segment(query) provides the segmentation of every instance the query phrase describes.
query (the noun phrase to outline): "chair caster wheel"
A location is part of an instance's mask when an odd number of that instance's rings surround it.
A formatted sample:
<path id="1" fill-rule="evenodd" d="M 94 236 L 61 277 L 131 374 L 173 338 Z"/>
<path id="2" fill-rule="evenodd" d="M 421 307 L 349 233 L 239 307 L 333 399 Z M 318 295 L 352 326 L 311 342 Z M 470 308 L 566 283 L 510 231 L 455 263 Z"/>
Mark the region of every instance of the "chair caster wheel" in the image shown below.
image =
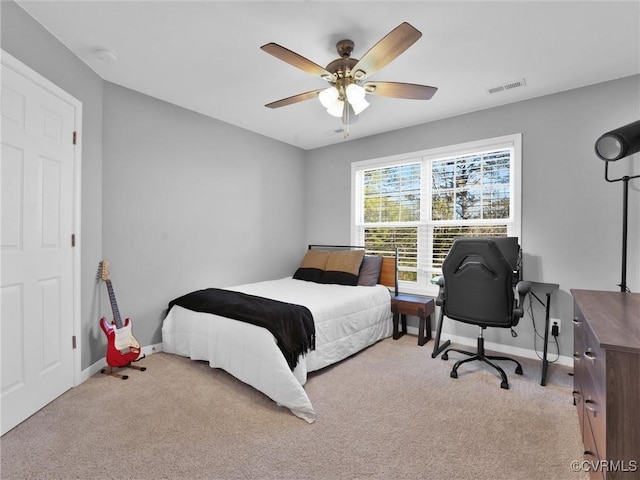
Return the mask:
<path id="1" fill-rule="evenodd" d="M 501 388 L 505 389 L 509 389 L 509 385 L 507 381 L 502 381 L 500 387 L 501 385 Z"/>
<path id="2" fill-rule="evenodd" d="M 519 375 L 522 375 L 523 374 L 523 370 L 522 370 L 521 366 L 518 365 L 515 370 L 515 373 Z"/>
<path id="3" fill-rule="evenodd" d="M 448 360 L 448 355 L 447 353 L 443 353 L 441 357 L 443 361 L 444 359 L 445 361 Z"/>
<path id="4" fill-rule="evenodd" d="M 452 371 L 450 374 L 450 377 L 453 378 L 458 378 L 457 372 L 456 371 Z"/>

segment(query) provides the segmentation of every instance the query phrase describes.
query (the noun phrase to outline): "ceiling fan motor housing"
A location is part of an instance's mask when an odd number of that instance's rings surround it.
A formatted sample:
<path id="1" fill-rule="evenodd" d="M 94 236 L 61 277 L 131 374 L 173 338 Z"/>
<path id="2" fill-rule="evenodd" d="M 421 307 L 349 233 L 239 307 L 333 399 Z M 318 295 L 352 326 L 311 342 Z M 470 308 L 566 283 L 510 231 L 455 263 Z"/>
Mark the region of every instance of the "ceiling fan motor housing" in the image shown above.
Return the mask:
<path id="1" fill-rule="evenodd" d="M 346 58 L 350 57 L 354 47 L 354 42 L 348 39 L 338 41 L 336 45 L 336 49 L 338 53 L 341 57 Z"/>
<path id="2" fill-rule="evenodd" d="M 326 70 L 333 73 L 338 78 L 350 77 L 352 68 L 357 64 L 358 60 L 351 58 L 341 58 L 333 61 L 327 65 Z"/>

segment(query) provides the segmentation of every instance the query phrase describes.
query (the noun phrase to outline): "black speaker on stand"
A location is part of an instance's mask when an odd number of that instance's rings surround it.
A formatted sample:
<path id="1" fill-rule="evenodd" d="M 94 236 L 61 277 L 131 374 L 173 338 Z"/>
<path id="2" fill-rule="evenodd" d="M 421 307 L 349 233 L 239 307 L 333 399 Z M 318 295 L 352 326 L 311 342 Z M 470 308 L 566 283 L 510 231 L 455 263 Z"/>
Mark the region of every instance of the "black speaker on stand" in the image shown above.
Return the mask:
<path id="1" fill-rule="evenodd" d="M 628 200 L 629 180 L 640 177 L 640 175 L 629 176 L 625 176 L 615 179 L 608 178 L 608 170 L 609 162 L 618 160 L 624 158 L 640 151 L 640 120 L 639 120 L 626 125 L 606 133 L 599 137 L 595 144 L 595 151 L 598 157 L 605 161 L 605 181 L 610 182 L 623 181 L 623 217 L 622 240 L 622 267 L 620 289 L 621 292 L 629 292 L 626 282 L 627 264 L 628 204 Z"/>

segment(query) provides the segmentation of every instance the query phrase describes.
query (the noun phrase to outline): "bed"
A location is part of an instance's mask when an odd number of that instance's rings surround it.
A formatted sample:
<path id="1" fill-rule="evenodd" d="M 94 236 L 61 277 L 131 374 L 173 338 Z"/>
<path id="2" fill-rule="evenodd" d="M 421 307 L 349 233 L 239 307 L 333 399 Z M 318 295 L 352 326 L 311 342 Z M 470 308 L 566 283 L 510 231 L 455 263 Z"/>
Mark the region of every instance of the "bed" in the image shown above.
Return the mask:
<path id="1" fill-rule="evenodd" d="M 316 413 L 304 389 L 308 373 L 319 370 L 346 358 L 392 334 L 391 288 L 397 291 L 397 255 L 390 256 L 365 254 L 363 247 L 353 247 L 310 245 L 299 267 L 291 277 L 224 288 L 228 295 L 249 296 L 293 305 L 311 313 L 313 321 L 312 346 L 292 362 L 287 359 L 278 335 L 265 327 L 213 313 L 202 311 L 188 303 L 184 306 L 177 299 L 172 301 L 162 327 L 163 351 L 197 360 L 208 361 L 211 368 L 220 368 L 268 396 L 279 405 L 290 409 L 292 413 L 310 423 L 315 421 Z"/>

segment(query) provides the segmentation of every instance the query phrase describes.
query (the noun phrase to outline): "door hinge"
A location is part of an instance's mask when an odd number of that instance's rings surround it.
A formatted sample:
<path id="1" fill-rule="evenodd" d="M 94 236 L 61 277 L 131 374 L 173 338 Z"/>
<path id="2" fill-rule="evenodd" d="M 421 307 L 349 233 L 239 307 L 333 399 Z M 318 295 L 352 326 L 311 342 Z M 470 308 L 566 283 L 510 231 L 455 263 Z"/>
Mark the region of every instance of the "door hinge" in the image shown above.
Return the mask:
<path id="1" fill-rule="evenodd" d="M 76 242 L 75 234 L 72 234 L 71 237 L 71 246 L 75 248 Z"/>
<path id="2" fill-rule="evenodd" d="M 72 337 L 72 348 L 75 349 L 77 348 L 76 336 L 74 334 Z"/>
<path id="3" fill-rule="evenodd" d="M 76 145 L 77 143 L 77 131 L 73 131 L 72 141 L 73 145 Z"/>

